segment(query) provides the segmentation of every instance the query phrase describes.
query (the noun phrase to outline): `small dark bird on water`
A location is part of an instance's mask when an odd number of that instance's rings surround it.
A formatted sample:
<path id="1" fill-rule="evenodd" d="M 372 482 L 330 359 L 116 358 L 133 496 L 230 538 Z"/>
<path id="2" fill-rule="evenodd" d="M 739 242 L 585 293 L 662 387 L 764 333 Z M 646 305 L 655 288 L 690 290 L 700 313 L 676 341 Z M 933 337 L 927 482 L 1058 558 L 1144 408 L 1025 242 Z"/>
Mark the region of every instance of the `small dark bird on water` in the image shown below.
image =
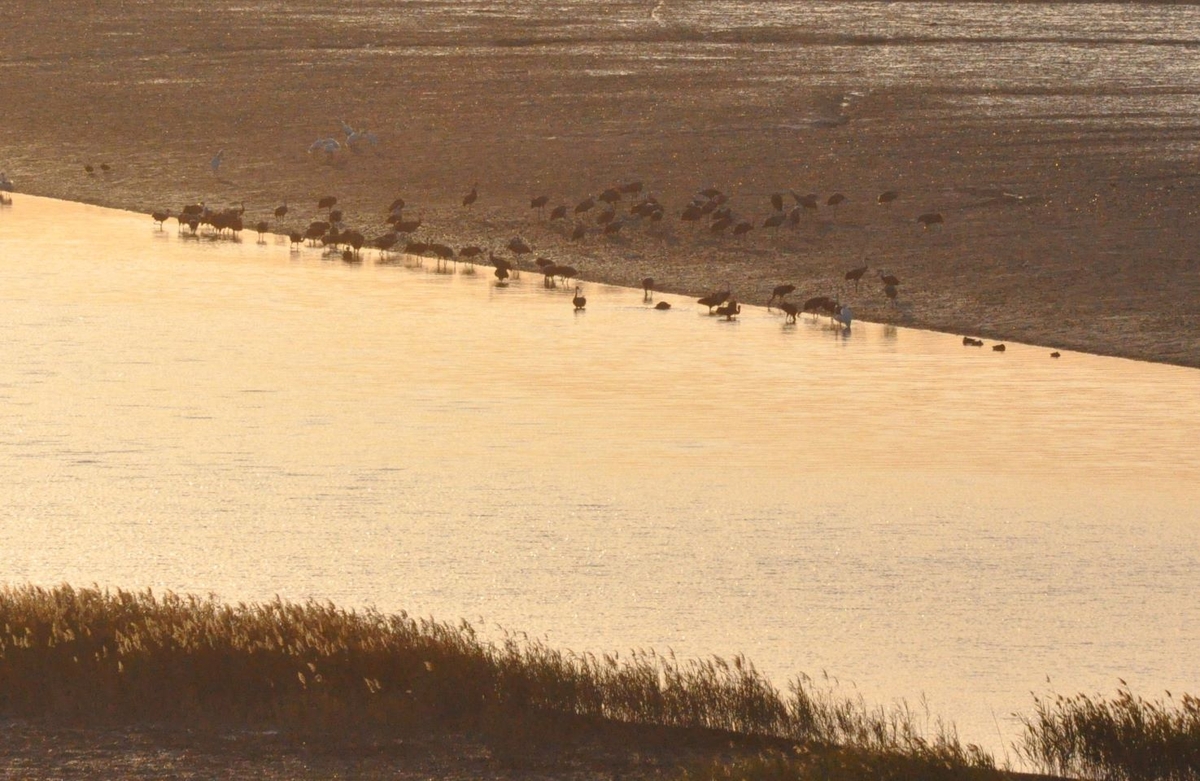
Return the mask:
<path id="1" fill-rule="evenodd" d="M 584 310 L 587 300 L 581 293 L 581 287 L 576 286 L 575 290 L 575 294 L 572 300 L 572 302 L 576 311 Z"/>
<path id="2" fill-rule="evenodd" d="M 671 308 L 671 304 L 665 301 L 661 301 L 655 305 L 654 309 L 661 311 L 669 310 Z"/>
<path id="3" fill-rule="evenodd" d="M 878 196 L 878 203 L 886 205 L 895 201 L 899 196 L 898 191 L 890 190 L 882 193 Z"/>
<path id="4" fill-rule="evenodd" d="M 944 220 L 943 216 L 939 213 L 933 212 L 935 213 L 926 213 L 922 214 L 917 218 L 917 222 L 921 223 L 926 230 L 932 225 L 937 224 L 942 224 Z"/>
<path id="5" fill-rule="evenodd" d="M 969 346 L 982 347 L 984 343 L 982 340 L 975 339 L 968 336 L 964 336 L 962 342 L 963 346 Z"/>
<path id="6" fill-rule="evenodd" d="M 1050 357 L 1053 358 L 1057 358 L 1061 357 L 1061 353 L 1057 351 L 1050 353 Z"/>
<path id="7" fill-rule="evenodd" d="M 1003 352 L 1007 349 L 1005 344 L 999 344 L 993 345 L 992 350 L 999 352 Z"/>

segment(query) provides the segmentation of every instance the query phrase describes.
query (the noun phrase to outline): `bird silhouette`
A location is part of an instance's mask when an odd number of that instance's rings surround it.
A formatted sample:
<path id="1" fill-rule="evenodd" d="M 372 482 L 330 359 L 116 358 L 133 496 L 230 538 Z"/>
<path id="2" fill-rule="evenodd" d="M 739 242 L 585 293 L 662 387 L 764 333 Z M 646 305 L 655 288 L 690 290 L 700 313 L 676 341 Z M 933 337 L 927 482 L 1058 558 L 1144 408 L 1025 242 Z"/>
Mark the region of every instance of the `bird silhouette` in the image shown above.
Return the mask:
<path id="1" fill-rule="evenodd" d="M 581 287 L 576 286 L 575 290 L 575 294 L 572 300 L 572 302 L 576 311 L 584 310 L 587 300 L 581 293 Z"/>
<path id="2" fill-rule="evenodd" d="M 992 350 L 998 352 L 1004 352 L 1006 349 L 1006 345 L 1002 343 L 1001 344 L 993 345 Z"/>
<path id="3" fill-rule="evenodd" d="M 288 207 L 286 201 L 284 201 L 283 204 L 278 207 L 274 210 L 274 215 L 277 219 L 281 219 L 285 218 L 288 212 Z"/>
<path id="4" fill-rule="evenodd" d="M 713 309 L 719 306 L 727 301 L 731 294 L 728 285 L 724 291 L 717 291 L 698 299 L 698 303 L 709 307 L 709 314 L 713 314 Z"/>
<path id="5" fill-rule="evenodd" d="M 835 193 L 826 200 L 827 206 L 834 207 L 839 205 L 846 201 L 846 196 L 841 193 Z"/>
<path id="6" fill-rule="evenodd" d="M 1057 358 L 1061 357 L 1061 353 L 1057 351 L 1053 351 L 1055 352 L 1050 353 L 1050 357 L 1053 358 L 1057 359 Z"/>
<path id="7" fill-rule="evenodd" d="M 882 193 L 878 196 L 877 201 L 880 204 L 886 205 L 895 201 L 899 196 L 899 192 L 894 190 L 890 190 Z"/>
<path id="8" fill-rule="evenodd" d="M 664 301 L 660 301 L 655 305 L 654 309 L 661 311 L 669 310 L 671 307 L 671 303 Z"/>
<path id="9" fill-rule="evenodd" d="M 783 210 L 783 194 L 776 192 L 771 195 L 770 199 L 773 209 L 778 212 Z"/>
<path id="10" fill-rule="evenodd" d="M 884 290 L 885 294 L 893 306 L 895 305 L 898 293 L 896 285 L 890 284 L 886 284 Z"/>
<path id="11" fill-rule="evenodd" d="M 472 185 L 472 190 L 464 196 L 462 200 L 462 205 L 465 207 L 469 207 L 474 203 L 475 203 L 478 197 L 477 187 L 477 183 Z"/>
<path id="12" fill-rule="evenodd" d="M 549 195 L 541 195 L 531 199 L 529 207 L 538 209 L 540 217 L 542 215 L 544 208 L 549 202 Z"/>
<path id="13" fill-rule="evenodd" d="M 717 316 L 724 316 L 727 321 L 731 321 L 735 315 L 739 314 L 741 310 L 741 306 L 735 300 L 731 299 L 716 309 Z"/>
<path id="14" fill-rule="evenodd" d="M 779 285 L 774 288 L 771 296 L 768 302 L 768 310 L 770 310 L 772 304 L 777 298 L 781 300 L 786 296 L 795 291 L 796 286 L 792 284 L 786 284 L 782 285 Z"/>
<path id="15" fill-rule="evenodd" d="M 896 286 L 900 285 L 900 280 L 892 274 L 884 274 L 882 270 L 881 270 L 876 273 L 885 285 Z"/>
<path id="16" fill-rule="evenodd" d="M 567 207 L 565 204 L 555 207 L 552 211 L 550 217 L 550 222 L 559 219 L 565 219 L 567 212 Z"/>
<path id="17" fill-rule="evenodd" d="M 799 309 L 794 303 L 787 301 L 782 301 L 778 307 L 787 315 L 785 322 L 795 323 Z"/>
<path id="18" fill-rule="evenodd" d="M 819 312 L 826 311 L 833 306 L 833 300 L 826 296 L 818 296 L 806 300 L 802 306 L 801 311 L 814 314 L 814 320 Z"/>
<path id="19" fill-rule="evenodd" d="M 845 273 L 845 280 L 854 282 L 855 290 L 857 290 L 860 282 L 865 273 L 868 269 L 868 266 L 864 265 L 850 270 Z"/>
<path id="20" fill-rule="evenodd" d="M 159 228 L 162 229 L 164 221 L 171 216 L 171 212 L 168 210 L 155 210 L 152 214 L 153 221 L 158 224 Z"/>
<path id="21" fill-rule="evenodd" d="M 776 230 L 783 224 L 786 219 L 787 215 L 781 211 L 772 215 L 765 219 L 762 228 L 771 228 Z"/>
<path id="22" fill-rule="evenodd" d="M 336 196 L 323 196 L 318 201 L 317 208 L 320 209 L 330 210 L 334 206 L 335 206 L 338 200 Z"/>
<path id="23" fill-rule="evenodd" d="M 266 221 L 258 221 L 255 226 L 255 229 L 261 243 L 264 239 L 265 234 L 269 231 L 269 223 Z"/>
<path id="24" fill-rule="evenodd" d="M 650 277 L 647 277 L 642 280 L 642 285 L 644 293 L 644 301 L 650 301 L 653 297 L 653 293 L 654 279 Z"/>
<path id="25" fill-rule="evenodd" d="M 926 230 L 932 225 L 937 224 L 942 224 L 944 220 L 942 213 L 933 212 L 931 213 L 924 213 L 917 217 L 917 222 L 921 223 Z"/>
<path id="26" fill-rule="evenodd" d="M 220 149 L 213 157 L 210 161 L 210 167 L 214 176 L 218 175 L 219 169 L 223 160 L 224 149 Z"/>

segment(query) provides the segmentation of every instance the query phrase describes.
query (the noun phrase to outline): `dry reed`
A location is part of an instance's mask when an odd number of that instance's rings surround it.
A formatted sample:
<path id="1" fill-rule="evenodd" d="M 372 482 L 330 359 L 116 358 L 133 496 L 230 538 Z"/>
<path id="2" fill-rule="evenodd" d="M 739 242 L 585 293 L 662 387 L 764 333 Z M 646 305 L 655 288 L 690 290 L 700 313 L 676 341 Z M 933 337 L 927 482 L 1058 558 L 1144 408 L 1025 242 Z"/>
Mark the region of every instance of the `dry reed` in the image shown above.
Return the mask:
<path id="1" fill-rule="evenodd" d="M 993 759 L 975 746 L 961 746 L 953 731 L 938 725 L 933 737 L 927 737 L 907 707 L 870 708 L 859 698 L 840 698 L 802 677 L 783 695 L 744 658 L 682 661 L 652 652 L 599 656 L 559 651 L 517 635 L 487 643 L 466 622 L 454 625 L 397 614 L 347 610 L 316 602 L 221 603 L 212 598 L 63 586 L 51 589 L 29 586 L 0 588 L 0 712 L 1 716 L 83 723 L 142 720 L 228 726 L 262 724 L 329 735 L 367 730 L 398 734 L 445 729 L 491 729 L 521 741 L 570 715 L 668 727 L 716 729 L 738 734 L 782 738 L 812 746 L 843 747 L 907 758 L 933 768 L 992 767 Z"/>
<path id="2" fill-rule="evenodd" d="M 1021 756 L 1034 765 L 1048 772 L 1085 778 L 1139 781 L 1154 779 L 1189 781 L 1200 779 L 1200 699 L 1184 693 L 1178 701 L 1167 691 L 1167 701 L 1150 701 L 1133 694 L 1123 680 L 1114 699 L 1080 694 L 1070 697 L 1059 695 L 1049 698 L 1035 697 L 1035 713 L 1022 719 L 1024 734 L 1015 746 Z"/>

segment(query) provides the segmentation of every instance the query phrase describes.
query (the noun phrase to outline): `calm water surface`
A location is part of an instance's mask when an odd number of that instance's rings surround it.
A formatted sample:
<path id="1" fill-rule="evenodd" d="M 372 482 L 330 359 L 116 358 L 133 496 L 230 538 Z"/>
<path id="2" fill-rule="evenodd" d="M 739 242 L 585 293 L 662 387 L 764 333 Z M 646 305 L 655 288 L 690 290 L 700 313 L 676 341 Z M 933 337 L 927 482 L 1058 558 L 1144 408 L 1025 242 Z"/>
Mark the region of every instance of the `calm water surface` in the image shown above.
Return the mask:
<path id="1" fill-rule="evenodd" d="M 796 673 L 829 671 L 877 702 L 926 696 L 932 712 L 956 722 L 963 737 L 1000 750 L 1017 732 L 1008 714 L 1030 709 L 1030 691 L 1113 691 L 1118 675 L 1146 694 L 1198 690 L 1200 546 L 1200 371 L 1070 353 L 1055 362 L 1044 348 L 1011 344 L 1007 353 L 964 348 L 954 336 L 860 323 L 849 333 L 749 306 L 730 323 L 675 295 L 669 313 L 643 305 L 641 292 L 586 283 L 587 310 L 575 314 L 567 291 L 544 289 L 537 275 L 498 289 L 489 272 L 445 274 L 376 260 L 353 266 L 247 232 L 240 243 L 182 237 L 140 215 L 18 195 L 0 222 L 0 580 L 215 593 L 224 599 L 313 598 L 518 629 L 574 650 L 672 649 L 684 656 L 744 653 L 782 685 Z"/>

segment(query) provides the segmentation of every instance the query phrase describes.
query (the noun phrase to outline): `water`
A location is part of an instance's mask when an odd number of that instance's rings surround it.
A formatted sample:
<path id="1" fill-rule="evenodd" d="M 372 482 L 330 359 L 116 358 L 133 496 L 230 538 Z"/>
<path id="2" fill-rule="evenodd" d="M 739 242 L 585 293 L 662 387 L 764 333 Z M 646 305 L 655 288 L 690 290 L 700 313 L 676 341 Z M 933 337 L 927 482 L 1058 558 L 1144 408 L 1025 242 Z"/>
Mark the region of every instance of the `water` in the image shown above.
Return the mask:
<path id="1" fill-rule="evenodd" d="M 19 195 L 0 217 L 0 573 L 7 583 L 74 584 L 218 594 L 223 599 L 314 598 L 519 629 L 571 650 L 671 649 L 683 656 L 744 653 L 782 686 L 795 673 L 829 671 L 876 702 L 925 696 L 933 713 L 957 722 L 963 737 L 999 750 L 1016 734 L 1009 713 L 1030 710 L 1029 691 L 1112 691 L 1119 675 L 1141 691 L 1197 691 L 1200 473 L 1200 372 L 1072 353 L 1053 361 L 1045 348 L 1011 344 L 1005 354 L 965 347 L 951 336 L 857 322 L 848 334 L 806 317 L 790 326 L 779 313 L 749 306 L 731 323 L 676 295 L 670 312 L 654 311 L 637 291 L 584 283 L 588 309 L 575 313 L 567 290 L 547 290 L 533 273 L 499 289 L 487 268 L 448 275 L 375 258 L 353 266 L 247 232 L 240 243 L 159 232 L 147 216 Z"/>

